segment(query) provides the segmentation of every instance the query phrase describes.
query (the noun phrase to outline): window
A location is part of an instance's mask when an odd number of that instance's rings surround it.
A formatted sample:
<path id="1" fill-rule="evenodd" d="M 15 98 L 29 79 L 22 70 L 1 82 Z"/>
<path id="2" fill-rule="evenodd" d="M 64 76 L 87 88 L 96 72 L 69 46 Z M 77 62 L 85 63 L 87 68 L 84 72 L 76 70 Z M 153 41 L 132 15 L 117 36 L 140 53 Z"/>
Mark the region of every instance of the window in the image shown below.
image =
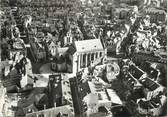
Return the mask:
<path id="1" fill-rule="evenodd" d="M 94 60 L 94 56 L 95 56 L 93 52 L 91 55 L 91 60 L 93 61 Z"/>
<path id="2" fill-rule="evenodd" d="M 90 60 L 91 54 L 88 54 L 87 56 L 87 60 L 88 64 L 90 64 Z"/>
<path id="3" fill-rule="evenodd" d="M 81 66 L 82 67 L 80 68 L 85 67 L 86 58 L 86 54 L 84 54 L 83 57 L 83 61 L 81 62 L 83 62 Z"/>
<path id="4" fill-rule="evenodd" d="M 96 53 L 96 58 L 98 58 L 98 53 Z"/>
<path id="5" fill-rule="evenodd" d="M 70 39 L 71 38 L 67 37 L 67 43 L 70 43 Z"/>
<path id="6" fill-rule="evenodd" d="M 102 52 L 100 52 L 100 58 L 102 56 Z"/>

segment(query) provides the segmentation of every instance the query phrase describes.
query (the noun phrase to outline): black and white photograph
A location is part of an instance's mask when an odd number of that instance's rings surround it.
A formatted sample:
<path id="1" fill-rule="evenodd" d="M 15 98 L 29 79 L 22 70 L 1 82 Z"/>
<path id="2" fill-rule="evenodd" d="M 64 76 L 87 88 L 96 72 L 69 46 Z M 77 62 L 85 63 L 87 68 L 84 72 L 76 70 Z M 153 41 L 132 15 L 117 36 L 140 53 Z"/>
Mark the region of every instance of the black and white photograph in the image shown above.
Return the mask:
<path id="1" fill-rule="evenodd" d="M 0 117 L 167 117 L 167 0 L 0 0 Z"/>

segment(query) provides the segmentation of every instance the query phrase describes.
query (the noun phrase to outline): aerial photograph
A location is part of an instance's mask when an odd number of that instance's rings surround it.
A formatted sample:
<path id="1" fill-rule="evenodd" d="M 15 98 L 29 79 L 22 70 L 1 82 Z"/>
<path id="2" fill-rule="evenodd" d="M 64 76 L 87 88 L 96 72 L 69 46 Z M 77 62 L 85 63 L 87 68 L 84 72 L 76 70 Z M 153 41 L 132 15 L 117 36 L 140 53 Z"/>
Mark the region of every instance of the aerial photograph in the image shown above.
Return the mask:
<path id="1" fill-rule="evenodd" d="M 0 117 L 167 117 L 167 0 L 0 0 Z"/>

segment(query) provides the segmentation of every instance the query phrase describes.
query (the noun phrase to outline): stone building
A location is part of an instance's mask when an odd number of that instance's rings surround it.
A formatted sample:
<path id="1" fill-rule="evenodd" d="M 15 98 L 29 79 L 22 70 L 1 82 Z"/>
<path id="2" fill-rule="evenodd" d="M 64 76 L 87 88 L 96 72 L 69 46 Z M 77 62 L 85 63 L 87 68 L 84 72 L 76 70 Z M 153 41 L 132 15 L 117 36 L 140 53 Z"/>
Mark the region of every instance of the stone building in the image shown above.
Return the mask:
<path id="1" fill-rule="evenodd" d="M 87 67 L 96 60 L 104 57 L 105 55 L 105 50 L 102 43 L 100 39 L 91 39 L 93 40 L 89 40 L 75 41 L 74 43 L 74 47 L 75 49 L 70 57 L 71 61 L 72 59 L 73 67 L 73 73 L 75 73 L 86 67 Z"/>

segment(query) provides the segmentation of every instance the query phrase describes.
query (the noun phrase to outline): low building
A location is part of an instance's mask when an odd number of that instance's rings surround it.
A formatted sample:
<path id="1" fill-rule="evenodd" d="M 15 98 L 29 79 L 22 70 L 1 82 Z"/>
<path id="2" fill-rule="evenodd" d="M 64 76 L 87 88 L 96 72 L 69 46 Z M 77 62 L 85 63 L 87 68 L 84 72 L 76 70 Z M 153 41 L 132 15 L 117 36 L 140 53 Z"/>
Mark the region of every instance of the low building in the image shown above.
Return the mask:
<path id="1" fill-rule="evenodd" d="M 130 67 L 126 75 L 125 73 L 123 76 L 125 78 L 124 81 L 127 87 L 131 90 L 132 94 L 129 95 L 129 99 L 133 98 L 134 101 L 135 99 L 134 104 L 136 104 L 137 105 L 135 110 L 137 110 L 137 114 L 138 113 L 141 115 L 146 114 L 144 115 L 149 115 L 147 114 L 151 113 L 151 116 L 158 116 L 162 114 L 163 108 L 167 101 L 167 97 L 165 95 L 166 90 L 165 87 L 164 87 L 149 77 L 149 74 L 147 74 L 138 67 L 131 63 Z M 133 109 L 133 104 L 131 104 L 128 102 L 131 106 L 132 107 L 128 106 L 129 110 L 134 110 L 135 106 Z"/>
<path id="2" fill-rule="evenodd" d="M 165 22 L 167 19 L 167 12 L 166 14 L 165 10 L 160 9 L 156 8 L 151 8 L 153 7 L 145 9 L 145 14 L 150 16 L 150 21 L 153 23 L 161 22 Z"/>

